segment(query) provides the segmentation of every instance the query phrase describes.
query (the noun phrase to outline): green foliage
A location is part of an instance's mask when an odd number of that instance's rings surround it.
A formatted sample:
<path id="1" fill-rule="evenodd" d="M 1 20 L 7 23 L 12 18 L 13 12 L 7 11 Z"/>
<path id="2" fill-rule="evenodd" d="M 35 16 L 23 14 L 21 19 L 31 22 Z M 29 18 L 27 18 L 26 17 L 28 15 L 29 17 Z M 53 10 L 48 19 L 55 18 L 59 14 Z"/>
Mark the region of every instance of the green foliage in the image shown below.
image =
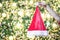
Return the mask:
<path id="1" fill-rule="evenodd" d="M 35 4 L 37 1 L 37 0 L 0 0 L 1 4 L 0 2 L 0 40 L 30 40 L 30 38 L 29 38 L 25 35 L 27 35 L 26 32 L 27 34 L 27 30 L 31 22 L 33 15 L 33 14 L 35 10 L 35 6 L 36 8 Z M 59 40 L 60 38 L 59 34 L 60 36 L 60 27 L 58 25 L 56 20 L 51 16 L 49 14 L 43 7 L 40 7 L 40 11 L 42 12 L 41 15 L 42 13 L 42 17 L 44 21 L 46 27 L 49 33 L 50 34 L 46 37 L 36 37 L 31 39 L 32 40 L 36 39 L 34 40 L 41 40 L 39 39 L 44 40 Z M 45 0 L 48 5 L 55 11 L 59 14 L 60 12 L 60 1 L 58 0 Z M 38 1 L 42 1 L 43 0 L 39 0 Z"/>

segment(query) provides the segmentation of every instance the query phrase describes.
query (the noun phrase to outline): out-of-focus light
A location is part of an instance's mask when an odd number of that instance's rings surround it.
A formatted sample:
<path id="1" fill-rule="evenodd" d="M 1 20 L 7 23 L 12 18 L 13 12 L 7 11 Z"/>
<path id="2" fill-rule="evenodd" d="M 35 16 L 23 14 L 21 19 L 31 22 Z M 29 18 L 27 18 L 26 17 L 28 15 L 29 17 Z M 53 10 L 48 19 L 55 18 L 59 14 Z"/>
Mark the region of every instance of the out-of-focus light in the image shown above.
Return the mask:
<path id="1" fill-rule="evenodd" d="M 2 4 L 0 2 L 0 7 L 2 7 Z"/>
<path id="2" fill-rule="evenodd" d="M 18 11 L 18 16 L 19 14 L 22 18 L 24 14 L 24 10 L 20 9 L 22 10 Z"/>
<path id="3" fill-rule="evenodd" d="M 51 23 L 47 21 L 46 25 L 47 23 L 47 28 L 50 24 Z"/>
<path id="4" fill-rule="evenodd" d="M 60 4 L 57 6 L 60 7 Z"/>
<path id="5" fill-rule="evenodd" d="M 33 0 L 30 0 L 30 4 L 33 4 Z"/>
<path id="6" fill-rule="evenodd" d="M 19 20 L 21 24 L 23 20 L 21 19 L 19 19 Z"/>
<path id="7" fill-rule="evenodd" d="M 26 36 L 33 39 L 34 38 L 36 37 L 34 36 Z"/>
<path id="8" fill-rule="evenodd" d="M 57 28 L 57 24 L 55 23 L 52 24 L 52 25 L 54 29 Z"/>
<path id="9" fill-rule="evenodd" d="M 21 23 L 20 25 L 19 21 L 14 27 L 16 28 L 14 29 L 22 29 L 23 27 Z"/>
<path id="10" fill-rule="evenodd" d="M 13 40 L 13 36 L 9 36 L 9 40 Z"/>
<path id="11" fill-rule="evenodd" d="M 0 22 L 3 22 L 1 21 L 5 18 L 1 17 L 3 18 L 0 18 Z"/>
<path id="12" fill-rule="evenodd" d="M 43 19 L 44 19 L 44 14 L 41 14 Z"/>
<path id="13" fill-rule="evenodd" d="M 14 10 L 12 10 L 11 13 L 14 13 Z"/>
<path id="14" fill-rule="evenodd" d="M 14 20 L 17 20 L 17 18 L 18 17 L 14 16 Z"/>
<path id="15" fill-rule="evenodd" d="M 46 14 L 46 16 L 49 20 L 51 16 L 50 15 L 50 14 Z"/>
<path id="16" fill-rule="evenodd" d="M 41 14 L 43 20 L 45 21 L 46 19 L 46 15 L 45 14 Z"/>
<path id="17" fill-rule="evenodd" d="M 16 25 L 18 28 L 22 25 L 18 22 Z"/>
<path id="18" fill-rule="evenodd" d="M 18 5 L 16 3 L 12 3 L 12 6 L 15 7 Z"/>
<path id="19" fill-rule="evenodd" d="M 26 0 L 25 4 L 28 4 L 28 1 Z"/>
<path id="20" fill-rule="evenodd" d="M 10 15 L 7 11 L 7 15 L 6 13 L 7 17 L 5 18 L 9 19 Z"/>
<path id="21" fill-rule="evenodd" d="M 6 17 L 6 13 L 2 13 L 2 17 Z"/>
<path id="22" fill-rule="evenodd" d="M 16 36 L 21 34 L 20 33 L 19 31 L 16 31 Z"/>
<path id="23" fill-rule="evenodd" d="M 28 10 L 27 9 L 25 14 L 28 16 L 30 16 L 31 12 Z"/>

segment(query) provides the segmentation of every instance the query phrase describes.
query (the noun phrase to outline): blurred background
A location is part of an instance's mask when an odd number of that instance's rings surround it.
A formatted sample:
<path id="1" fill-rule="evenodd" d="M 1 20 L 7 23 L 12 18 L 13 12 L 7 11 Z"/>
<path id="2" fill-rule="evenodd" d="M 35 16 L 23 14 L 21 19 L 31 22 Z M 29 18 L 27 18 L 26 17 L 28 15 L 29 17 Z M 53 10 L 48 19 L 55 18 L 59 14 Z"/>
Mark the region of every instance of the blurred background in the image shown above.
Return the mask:
<path id="1" fill-rule="evenodd" d="M 36 6 L 36 2 L 41 2 L 42 0 L 0 0 L 0 40 L 60 40 L 60 28 L 56 20 L 51 16 L 47 10 L 42 7 L 39 7 L 41 12 L 42 17 L 44 21 L 45 27 L 46 25 L 47 30 L 49 33 L 50 34 L 46 37 L 33 37 L 35 38 L 31 37 L 33 38 L 29 38 L 25 35 L 27 35 L 26 32 L 27 34 L 27 30 L 30 24 L 35 10 Z M 57 11 L 55 12 L 59 14 L 60 12 L 60 0 L 44 0 L 54 11 Z"/>

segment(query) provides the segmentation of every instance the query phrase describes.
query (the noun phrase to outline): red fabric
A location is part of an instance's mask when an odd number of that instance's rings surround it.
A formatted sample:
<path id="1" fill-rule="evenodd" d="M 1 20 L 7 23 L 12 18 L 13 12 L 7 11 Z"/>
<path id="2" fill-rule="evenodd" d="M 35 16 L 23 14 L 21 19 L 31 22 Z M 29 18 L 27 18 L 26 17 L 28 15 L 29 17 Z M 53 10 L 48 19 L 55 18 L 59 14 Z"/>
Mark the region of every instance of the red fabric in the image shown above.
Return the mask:
<path id="1" fill-rule="evenodd" d="M 41 31 L 46 30 L 46 27 L 44 25 L 44 23 L 42 19 L 40 11 L 38 6 L 36 6 L 36 8 L 32 21 L 30 26 L 28 30 L 32 30 L 30 31 L 37 30 L 43 30 Z"/>

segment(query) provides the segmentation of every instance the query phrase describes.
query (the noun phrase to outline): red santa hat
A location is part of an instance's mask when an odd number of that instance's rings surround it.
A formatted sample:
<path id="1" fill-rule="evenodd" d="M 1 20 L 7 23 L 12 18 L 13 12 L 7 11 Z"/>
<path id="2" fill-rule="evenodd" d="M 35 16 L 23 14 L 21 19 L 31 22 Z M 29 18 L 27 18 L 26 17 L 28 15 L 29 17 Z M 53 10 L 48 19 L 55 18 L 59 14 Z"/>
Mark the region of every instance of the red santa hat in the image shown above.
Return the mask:
<path id="1" fill-rule="evenodd" d="M 41 13 L 38 6 L 36 6 L 36 9 L 31 23 L 30 27 L 28 29 L 27 33 L 27 37 L 40 36 L 47 36 L 48 34 L 48 33 L 45 26 L 44 27 L 44 23 L 41 16 Z"/>

